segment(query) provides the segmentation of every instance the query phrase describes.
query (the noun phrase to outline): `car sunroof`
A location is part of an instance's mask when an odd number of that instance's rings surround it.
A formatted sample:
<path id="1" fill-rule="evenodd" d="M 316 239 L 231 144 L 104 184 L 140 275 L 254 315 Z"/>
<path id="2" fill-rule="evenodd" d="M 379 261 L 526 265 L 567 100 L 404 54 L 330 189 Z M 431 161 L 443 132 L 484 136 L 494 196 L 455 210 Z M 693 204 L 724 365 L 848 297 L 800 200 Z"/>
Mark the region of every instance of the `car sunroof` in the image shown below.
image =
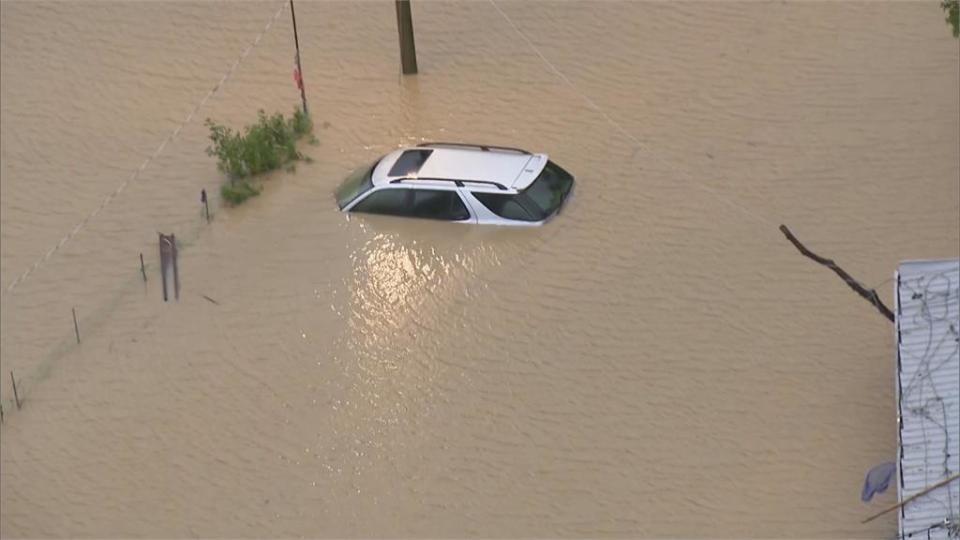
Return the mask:
<path id="1" fill-rule="evenodd" d="M 402 153 L 390 170 L 387 176 L 409 176 L 417 173 L 428 158 L 432 154 L 433 150 L 425 149 L 418 149 L 416 150 L 408 150 Z"/>

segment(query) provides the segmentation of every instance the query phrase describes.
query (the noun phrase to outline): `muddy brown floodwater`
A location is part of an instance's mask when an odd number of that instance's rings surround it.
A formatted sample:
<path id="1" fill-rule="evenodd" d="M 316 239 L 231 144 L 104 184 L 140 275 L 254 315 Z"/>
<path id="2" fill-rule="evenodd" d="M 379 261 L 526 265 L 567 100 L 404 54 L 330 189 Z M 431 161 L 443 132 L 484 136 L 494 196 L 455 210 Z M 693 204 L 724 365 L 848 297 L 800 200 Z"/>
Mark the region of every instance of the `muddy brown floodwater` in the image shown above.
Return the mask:
<path id="1" fill-rule="evenodd" d="M 565 536 L 892 537 L 895 514 L 861 526 L 859 520 L 896 499 L 892 489 L 867 506 L 858 500 L 864 471 L 895 456 L 894 349 L 892 326 L 830 272 L 799 255 L 776 228 L 784 222 L 813 249 L 833 258 L 890 302 L 892 273 L 900 259 L 957 257 L 960 241 L 959 50 L 935 2 L 669 2 L 413 2 L 420 75 L 400 78 L 393 2 L 298 2 L 305 84 L 320 144 L 303 148 L 315 161 L 272 176 L 264 193 L 236 210 L 215 206 L 211 226 L 200 215 L 199 190 L 215 193 L 221 178 L 206 148 L 205 118 L 242 126 L 260 109 L 290 111 L 300 98 L 292 79 L 292 33 L 285 3 L 2 2 L 2 249 L 2 474 L 0 532 L 5 537 Z M 332 189 L 348 171 L 398 146 L 428 140 L 463 140 L 518 146 L 548 153 L 578 178 L 577 192 L 564 214 L 541 229 L 517 230 L 345 216 L 333 207 Z M 181 300 L 161 301 L 156 232 L 175 233 L 180 241 Z M 206 97 L 280 8 L 277 20 L 210 97 Z M 11 369 L 26 403 L 21 411 L 12 406 Z M 73 341 L 72 307 L 78 311 L 82 344 Z M 140 277 L 138 253 L 145 253 L 149 282 Z"/>

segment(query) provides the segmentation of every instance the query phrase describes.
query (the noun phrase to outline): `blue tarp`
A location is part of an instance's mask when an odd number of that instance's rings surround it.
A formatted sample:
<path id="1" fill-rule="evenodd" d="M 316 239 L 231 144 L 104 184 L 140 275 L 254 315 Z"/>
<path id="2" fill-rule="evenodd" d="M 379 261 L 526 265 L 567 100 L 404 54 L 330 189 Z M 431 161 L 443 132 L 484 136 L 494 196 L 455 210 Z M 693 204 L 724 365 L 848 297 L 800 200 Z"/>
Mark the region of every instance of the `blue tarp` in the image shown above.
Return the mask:
<path id="1" fill-rule="evenodd" d="M 885 491 L 889 486 L 890 482 L 896 471 L 896 467 L 894 462 L 887 462 L 871 468 L 866 475 L 861 496 L 861 500 L 865 502 L 870 501 L 875 494 Z"/>

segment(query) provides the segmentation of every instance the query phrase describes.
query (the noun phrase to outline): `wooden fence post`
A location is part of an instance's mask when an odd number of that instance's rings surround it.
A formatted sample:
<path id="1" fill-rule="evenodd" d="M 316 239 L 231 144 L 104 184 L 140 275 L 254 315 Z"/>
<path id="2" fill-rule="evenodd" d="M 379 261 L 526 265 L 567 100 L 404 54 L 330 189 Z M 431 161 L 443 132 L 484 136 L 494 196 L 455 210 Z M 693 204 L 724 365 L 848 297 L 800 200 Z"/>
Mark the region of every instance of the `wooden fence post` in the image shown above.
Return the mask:
<path id="1" fill-rule="evenodd" d="M 166 237 L 163 233 L 159 233 L 160 268 L 163 294 L 163 300 L 168 302 L 167 275 L 167 267 L 169 263 L 167 253 L 169 249 L 168 246 L 168 241 Z"/>
<path id="2" fill-rule="evenodd" d="M 76 307 L 72 308 L 74 327 L 75 325 L 75 332 L 76 338 L 78 345 L 80 342 L 80 337 L 78 325 L 78 321 L 75 308 Z"/>
<path id="3" fill-rule="evenodd" d="M 207 194 L 204 188 L 201 191 L 201 201 L 204 206 L 205 214 L 207 223 L 211 222 L 210 221 L 210 215 Z"/>
<path id="4" fill-rule="evenodd" d="M 19 399 L 16 383 L 13 371 L 10 371 L 10 375 L 13 389 L 15 398 L 15 402 L 18 410 L 21 408 L 21 403 Z"/>
<path id="5" fill-rule="evenodd" d="M 169 296 L 167 282 L 167 275 L 168 271 L 172 271 L 174 291 L 176 299 L 179 299 L 179 288 L 180 290 L 177 257 L 177 251 L 175 234 L 165 235 L 159 232 L 159 246 L 161 262 L 161 274 L 162 280 L 164 301 L 168 301 Z"/>

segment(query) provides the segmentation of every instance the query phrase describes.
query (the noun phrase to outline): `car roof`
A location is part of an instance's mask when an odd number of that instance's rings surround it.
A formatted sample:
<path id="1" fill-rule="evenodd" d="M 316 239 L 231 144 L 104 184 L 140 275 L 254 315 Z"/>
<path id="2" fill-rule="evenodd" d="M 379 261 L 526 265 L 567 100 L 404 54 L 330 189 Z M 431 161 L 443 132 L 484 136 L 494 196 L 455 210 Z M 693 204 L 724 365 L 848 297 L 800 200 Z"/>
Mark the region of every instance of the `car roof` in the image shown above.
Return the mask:
<path id="1" fill-rule="evenodd" d="M 405 185 L 415 182 L 417 186 L 450 187 L 450 180 L 468 182 L 472 181 L 487 182 L 468 185 L 471 190 L 512 193 L 526 188 L 540 175 L 549 157 L 544 154 L 534 154 L 514 148 L 456 143 L 425 143 L 415 147 L 403 147 L 385 156 L 374 169 L 371 180 L 375 186 L 389 185 L 399 179 L 408 178 Z"/>

